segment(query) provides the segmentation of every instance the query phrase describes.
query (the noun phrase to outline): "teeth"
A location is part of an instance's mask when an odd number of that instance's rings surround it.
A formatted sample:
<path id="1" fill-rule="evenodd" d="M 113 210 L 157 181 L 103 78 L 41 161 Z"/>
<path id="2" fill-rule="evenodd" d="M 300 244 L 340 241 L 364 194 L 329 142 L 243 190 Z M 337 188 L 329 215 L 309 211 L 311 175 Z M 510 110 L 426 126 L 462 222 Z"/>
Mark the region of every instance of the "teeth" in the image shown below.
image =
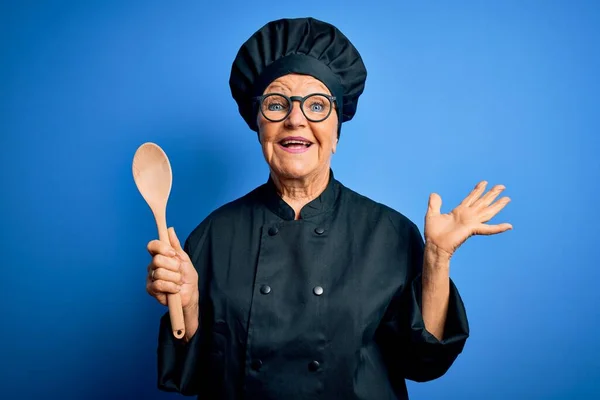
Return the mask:
<path id="1" fill-rule="evenodd" d="M 281 143 L 284 145 L 295 145 L 293 144 L 302 145 L 307 145 L 311 144 L 309 142 L 293 140 L 288 140 Z"/>

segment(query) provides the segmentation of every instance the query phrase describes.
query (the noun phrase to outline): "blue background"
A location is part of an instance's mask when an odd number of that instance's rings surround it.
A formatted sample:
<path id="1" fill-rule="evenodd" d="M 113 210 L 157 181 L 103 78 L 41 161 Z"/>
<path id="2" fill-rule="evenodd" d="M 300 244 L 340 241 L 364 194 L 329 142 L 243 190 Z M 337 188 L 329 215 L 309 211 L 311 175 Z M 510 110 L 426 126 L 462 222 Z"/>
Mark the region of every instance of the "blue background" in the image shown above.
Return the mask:
<path id="1" fill-rule="evenodd" d="M 0 129 L 2 192 L 0 196 L 1 262 L 0 398 L 28 399 L 53 393 L 63 399 L 176 398 L 156 390 L 156 340 L 159 317 L 166 310 L 145 293 L 146 243 L 157 236 L 152 214 L 132 182 L 131 161 L 137 146 L 149 140 L 161 145 L 171 160 L 174 177 L 167 217 L 182 241 L 211 210 L 266 182 L 268 172 L 255 136 L 244 124 L 228 91 L 230 65 L 241 43 L 267 21 L 284 17 L 313 16 L 337 25 L 360 50 L 370 74 L 354 120 L 344 125 L 333 167 L 337 178 L 351 188 L 404 213 L 422 228 L 429 192 L 440 193 L 447 213 L 481 180 L 505 184 L 512 201 L 493 222 L 512 222 L 515 230 L 493 237 L 473 237 L 457 252 L 450 270 L 467 306 L 472 336 L 452 369 L 438 381 L 408 384 L 413 399 L 589 399 L 600 396 L 600 269 L 597 198 L 600 193 L 599 129 L 600 57 L 600 5 L 592 1 L 355 2 L 259 2 L 230 0 L 221 2 L 104 1 L 2 2 L 0 13 Z"/>

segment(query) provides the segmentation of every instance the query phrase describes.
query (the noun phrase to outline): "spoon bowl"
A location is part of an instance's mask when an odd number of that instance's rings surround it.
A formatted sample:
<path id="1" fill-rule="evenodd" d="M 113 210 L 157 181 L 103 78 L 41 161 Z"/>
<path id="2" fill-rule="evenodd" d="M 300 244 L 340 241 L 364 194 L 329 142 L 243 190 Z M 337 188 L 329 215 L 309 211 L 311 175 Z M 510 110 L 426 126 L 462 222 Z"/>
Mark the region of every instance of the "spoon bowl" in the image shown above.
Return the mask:
<path id="1" fill-rule="evenodd" d="M 133 160 L 132 169 L 134 180 L 139 191 L 146 202 L 149 206 L 154 216 L 157 225 L 159 240 L 168 244 L 170 244 L 167 227 L 166 218 L 166 209 L 172 186 L 172 172 L 169 160 L 165 152 L 155 143 L 148 142 L 141 145 L 136 151 Z M 167 299 L 172 328 L 174 336 L 179 339 L 183 337 L 185 333 L 185 328 L 180 294 L 168 294 Z"/>

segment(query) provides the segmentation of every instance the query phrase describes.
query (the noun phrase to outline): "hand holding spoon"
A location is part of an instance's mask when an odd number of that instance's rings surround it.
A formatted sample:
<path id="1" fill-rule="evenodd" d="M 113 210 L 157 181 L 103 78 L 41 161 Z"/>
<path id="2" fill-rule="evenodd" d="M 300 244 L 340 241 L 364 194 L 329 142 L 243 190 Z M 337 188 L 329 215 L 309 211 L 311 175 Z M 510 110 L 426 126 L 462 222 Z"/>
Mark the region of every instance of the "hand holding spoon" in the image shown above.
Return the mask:
<path id="1" fill-rule="evenodd" d="M 157 225 L 159 240 L 163 242 L 170 243 L 168 233 L 166 219 L 166 208 L 172 185 L 172 172 L 168 158 L 164 151 L 156 144 L 148 142 L 141 145 L 137 150 L 134 156 L 132 168 L 134 180 L 139 191 L 151 209 Z M 167 299 L 172 329 L 175 337 L 181 339 L 185 333 L 185 328 L 181 298 L 179 294 L 168 294 Z"/>

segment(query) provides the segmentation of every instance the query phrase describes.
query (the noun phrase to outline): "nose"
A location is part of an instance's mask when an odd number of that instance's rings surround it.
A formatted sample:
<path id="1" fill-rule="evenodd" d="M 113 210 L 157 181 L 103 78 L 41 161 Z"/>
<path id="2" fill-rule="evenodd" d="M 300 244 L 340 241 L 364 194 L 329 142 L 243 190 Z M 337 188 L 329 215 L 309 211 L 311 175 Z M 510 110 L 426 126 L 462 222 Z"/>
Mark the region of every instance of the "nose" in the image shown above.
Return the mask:
<path id="1" fill-rule="evenodd" d="M 285 126 L 291 128 L 296 128 L 300 127 L 305 126 L 306 122 L 307 122 L 306 118 L 302 112 L 300 104 L 300 101 L 296 100 L 292 100 L 292 108 L 290 113 L 285 121 Z"/>

